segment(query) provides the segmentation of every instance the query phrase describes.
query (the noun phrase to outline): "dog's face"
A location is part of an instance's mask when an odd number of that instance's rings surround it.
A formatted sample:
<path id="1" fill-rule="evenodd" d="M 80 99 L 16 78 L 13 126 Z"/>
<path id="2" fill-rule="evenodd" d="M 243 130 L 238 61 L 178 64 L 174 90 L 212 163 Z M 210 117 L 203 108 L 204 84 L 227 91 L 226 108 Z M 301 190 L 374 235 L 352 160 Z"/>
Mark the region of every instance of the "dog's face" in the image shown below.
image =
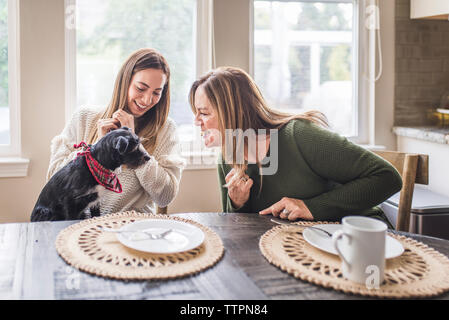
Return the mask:
<path id="1" fill-rule="evenodd" d="M 114 158 L 117 159 L 120 165 L 125 165 L 131 168 L 136 168 L 150 160 L 150 156 L 145 149 L 141 143 L 140 138 L 135 134 L 130 129 L 126 127 L 121 128 L 110 132 L 105 136 L 103 138 L 105 143 L 100 143 L 101 139 L 99 142 L 102 149 L 103 149 L 103 145 L 113 149 L 114 153 Z M 107 152 L 104 149 L 103 152 Z"/>

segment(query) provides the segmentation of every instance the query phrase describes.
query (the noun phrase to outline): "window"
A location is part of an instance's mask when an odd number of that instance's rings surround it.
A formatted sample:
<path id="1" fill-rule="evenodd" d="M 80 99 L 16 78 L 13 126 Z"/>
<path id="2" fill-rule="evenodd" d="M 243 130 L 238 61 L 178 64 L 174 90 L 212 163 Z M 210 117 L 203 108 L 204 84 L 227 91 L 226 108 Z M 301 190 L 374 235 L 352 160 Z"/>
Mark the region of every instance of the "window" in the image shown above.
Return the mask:
<path id="1" fill-rule="evenodd" d="M 169 116 L 176 122 L 183 152 L 190 155 L 194 150 L 202 152 L 198 131 L 193 124 L 194 116 L 191 111 L 188 101 L 188 94 L 191 85 L 196 78 L 211 68 L 211 28 L 212 0 L 206 0 L 78 0 L 66 0 L 66 75 L 66 121 L 75 109 L 84 105 L 97 106 L 102 109 L 107 106 L 111 98 L 115 79 L 121 65 L 132 52 L 143 47 L 155 48 L 162 53 L 169 63 L 171 74 L 171 103 Z"/>
<path id="2" fill-rule="evenodd" d="M 357 137 L 361 135 L 359 122 L 358 97 L 358 10 L 356 1 L 348 0 L 326 0 L 318 1 L 304 0 L 302 1 L 254 1 L 254 38 L 253 69 L 254 77 L 266 99 L 272 107 L 290 112 L 298 113 L 313 109 L 322 111 L 328 118 L 333 130 L 348 137 Z"/>
<path id="3" fill-rule="evenodd" d="M 8 85 L 8 5 L 7 0 L 0 0 L 0 145 L 10 145 L 10 127 L 9 114 Z"/>
<path id="4" fill-rule="evenodd" d="M 18 28 L 18 5 L 16 0 L 0 0 L 0 156 L 4 157 L 0 160 L 0 177 L 25 176 L 29 160 L 20 158 L 21 154 L 20 135 L 20 106 L 18 61 L 19 53 Z"/>
<path id="5" fill-rule="evenodd" d="M 16 0 L 0 0 L 0 177 L 23 177 L 27 175 L 29 160 L 21 157 L 20 130 L 20 106 L 18 61 L 19 53 L 18 28 L 19 22 L 18 5 Z"/>
<path id="6" fill-rule="evenodd" d="M 159 1 L 137 0 L 76 0 L 76 106 L 86 105 L 107 106 L 111 98 L 115 79 L 121 65 L 132 51 L 145 47 L 153 47 L 162 53 L 169 63 L 171 71 L 171 106 L 170 115 L 178 125 L 191 124 L 193 117 L 186 103 L 189 87 L 196 75 L 195 70 L 195 41 L 194 21 L 196 5 L 196 0 L 173 0 Z"/>

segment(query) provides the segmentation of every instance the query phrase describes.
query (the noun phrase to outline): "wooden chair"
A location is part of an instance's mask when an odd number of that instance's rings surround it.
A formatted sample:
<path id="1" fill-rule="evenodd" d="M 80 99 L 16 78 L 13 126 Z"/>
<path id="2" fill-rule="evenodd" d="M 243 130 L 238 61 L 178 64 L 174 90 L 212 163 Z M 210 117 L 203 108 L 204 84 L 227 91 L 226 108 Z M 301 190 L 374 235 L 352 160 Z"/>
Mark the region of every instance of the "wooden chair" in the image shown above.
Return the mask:
<path id="1" fill-rule="evenodd" d="M 403 186 L 400 192 L 397 220 L 395 228 L 399 231 L 404 231 L 409 232 L 412 201 L 415 183 L 427 185 L 429 180 L 428 175 L 428 155 L 404 153 L 393 151 L 374 151 L 374 153 L 385 159 L 395 167 L 401 175 L 403 183 Z"/>

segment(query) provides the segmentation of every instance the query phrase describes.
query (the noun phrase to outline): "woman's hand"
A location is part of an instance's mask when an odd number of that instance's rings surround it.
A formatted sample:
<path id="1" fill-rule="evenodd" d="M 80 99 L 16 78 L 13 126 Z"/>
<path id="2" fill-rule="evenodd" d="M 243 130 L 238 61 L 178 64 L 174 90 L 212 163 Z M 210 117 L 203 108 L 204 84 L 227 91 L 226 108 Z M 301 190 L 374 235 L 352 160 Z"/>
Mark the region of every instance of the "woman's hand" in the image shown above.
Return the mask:
<path id="1" fill-rule="evenodd" d="M 293 221 L 298 219 L 313 220 L 314 218 L 309 210 L 303 201 L 298 199 L 284 197 L 279 201 L 271 206 L 259 212 L 259 214 L 264 215 L 271 214 L 276 217 L 283 219 L 287 219 Z"/>
<path id="2" fill-rule="evenodd" d="M 130 128 L 133 132 L 135 131 L 134 120 L 134 116 L 121 109 L 113 113 L 112 119 L 119 121 L 120 127 L 126 127 Z"/>
<path id="3" fill-rule="evenodd" d="M 100 119 L 97 121 L 97 125 L 98 139 L 99 139 L 106 135 L 109 131 L 117 129 L 120 127 L 120 123 L 118 120 L 110 118 L 111 119 Z"/>
<path id="4" fill-rule="evenodd" d="M 228 187 L 228 195 L 231 200 L 233 206 L 237 209 L 241 207 L 248 201 L 250 194 L 250 190 L 253 184 L 253 180 L 249 178 L 249 176 L 245 175 L 239 179 L 234 179 Z M 235 173 L 234 168 L 226 175 L 225 180 L 227 184 L 231 181 Z"/>

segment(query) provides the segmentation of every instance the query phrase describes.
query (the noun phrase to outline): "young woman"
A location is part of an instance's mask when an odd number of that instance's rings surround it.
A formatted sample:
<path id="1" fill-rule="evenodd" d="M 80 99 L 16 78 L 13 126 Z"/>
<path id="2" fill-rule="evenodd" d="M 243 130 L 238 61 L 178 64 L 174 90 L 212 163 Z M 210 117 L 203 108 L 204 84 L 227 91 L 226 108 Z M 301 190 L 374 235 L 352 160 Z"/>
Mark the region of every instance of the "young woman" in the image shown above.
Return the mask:
<path id="1" fill-rule="evenodd" d="M 110 131 L 125 126 L 130 128 L 143 139 L 143 145 L 152 157 L 145 165 L 136 169 L 124 168 L 116 174 L 122 186 L 122 193 L 107 192 L 100 204 L 100 210 L 101 214 L 130 210 L 136 210 L 142 212 L 153 212 L 154 203 L 161 207 L 167 206 L 175 197 L 177 193 L 184 163 L 179 153 L 179 146 L 174 122 L 168 117 L 170 102 L 170 71 L 164 56 L 152 49 L 140 49 L 129 56 L 121 68 L 116 79 L 111 101 L 106 109 L 101 110 L 85 107 L 81 108 L 75 112 L 69 124 L 64 128 L 63 132 L 52 140 L 51 147 L 51 158 L 47 176 L 47 180 L 62 167 L 77 156 L 79 149 L 75 149 L 74 145 L 83 141 L 89 144 L 93 144 Z"/>
<path id="2" fill-rule="evenodd" d="M 350 142 L 345 138 L 328 130 L 326 117 L 318 112 L 308 112 L 297 115 L 285 114 L 269 108 L 256 84 L 247 73 L 240 69 L 231 67 L 221 67 L 208 73 L 192 84 L 189 97 L 192 110 L 195 114 L 195 124 L 200 126 L 207 147 L 221 146 L 222 156 L 218 166 L 219 180 L 221 184 L 222 206 L 224 212 L 257 212 L 264 215 L 268 214 L 285 219 L 294 220 L 298 219 L 339 221 L 343 216 L 356 214 L 380 218 L 387 222 L 385 215 L 377 205 L 401 189 L 402 181 L 398 172 L 389 163 L 367 150 Z M 239 160 L 239 154 L 244 158 Z"/>

